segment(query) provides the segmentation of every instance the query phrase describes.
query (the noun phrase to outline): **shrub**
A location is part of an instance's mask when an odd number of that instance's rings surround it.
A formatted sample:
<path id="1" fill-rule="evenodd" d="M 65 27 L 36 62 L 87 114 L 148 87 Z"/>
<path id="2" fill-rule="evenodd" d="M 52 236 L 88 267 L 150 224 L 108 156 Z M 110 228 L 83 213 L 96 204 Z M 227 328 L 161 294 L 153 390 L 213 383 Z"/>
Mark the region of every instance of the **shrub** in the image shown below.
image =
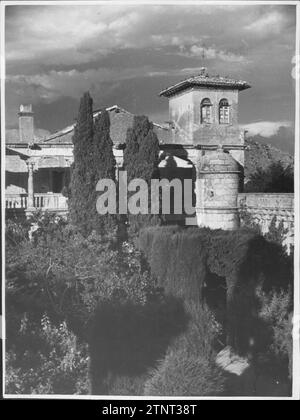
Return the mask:
<path id="1" fill-rule="evenodd" d="M 276 243 L 284 247 L 285 251 L 287 251 L 286 247 L 283 245 L 287 235 L 289 231 L 288 228 L 284 228 L 284 221 L 281 219 L 279 222 L 276 216 L 273 216 L 273 217 L 270 223 L 268 231 L 265 235 L 265 236 L 268 241 Z"/>
<path id="2" fill-rule="evenodd" d="M 143 395 L 144 384 L 146 379 L 146 375 L 134 376 L 111 375 L 110 379 L 107 379 L 107 383 L 108 395 L 112 395 L 119 396 L 117 395 L 132 396 L 139 396 Z"/>
<path id="3" fill-rule="evenodd" d="M 89 326 L 99 303 L 113 304 L 117 308 L 130 301 L 137 307 L 152 299 L 160 293 L 147 273 L 141 269 L 140 252 L 135 250 L 131 244 L 123 243 L 122 247 L 115 247 L 112 239 L 93 233 L 86 238 L 62 221 L 47 214 L 36 221 L 38 228 L 32 241 L 26 239 L 6 251 L 6 312 L 8 349 L 16 349 L 10 355 L 14 368 L 12 375 L 19 369 L 20 358 L 24 358 L 23 353 L 38 354 L 45 340 L 35 339 L 39 334 L 40 326 L 39 321 L 46 311 L 53 326 L 66 323 L 71 334 L 75 333 L 84 343 L 89 337 Z M 47 388 L 38 366 L 48 357 L 38 358 L 37 363 L 31 355 L 27 359 L 26 371 L 32 369 L 33 375 L 30 385 L 26 381 L 26 374 L 20 369 L 20 391 L 36 392 L 37 387 Z M 18 331 L 25 313 L 29 320 L 26 338 L 27 342 L 23 352 L 17 352 L 21 344 Z M 51 369 L 56 370 L 59 377 L 59 358 L 52 358 Z M 41 382 L 38 374 L 34 375 L 35 369 L 41 376 Z"/>
<path id="4" fill-rule="evenodd" d="M 28 240 L 28 235 L 30 227 L 30 222 L 26 219 L 21 219 L 17 217 L 11 217 L 6 219 L 5 226 L 5 243 L 7 248 L 10 247 L 15 247 L 21 242 Z"/>
<path id="5" fill-rule="evenodd" d="M 290 291 L 273 291 L 267 294 L 258 288 L 257 293 L 260 304 L 259 318 L 264 322 L 265 327 L 261 333 L 264 334 L 263 341 L 265 345 L 258 356 L 258 360 L 263 357 L 264 362 L 271 371 L 279 371 L 279 375 L 292 378 L 292 351 L 293 345 L 292 332 L 293 326 L 292 319 L 293 313 L 292 296 Z"/>
<path id="6" fill-rule="evenodd" d="M 107 341 L 106 333 L 114 321 L 116 338 L 126 331 L 145 337 L 142 325 L 149 334 L 146 338 L 150 344 L 152 335 L 159 334 L 153 345 L 155 349 L 165 348 L 168 333 L 178 329 L 181 325 L 176 317 L 176 312 L 180 318 L 180 306 L 165 305 L 161 290 L 157 288 L 153 280 L 141 266 L 140 254 L 130 243 L 123 243 L 121 247 L 115 247 L 112 240 L 94 233 L 86 237 L 75 231 L 67 224 L 60 224 L 58 220 L 45 215 L 37 221 L 39 228 L 35 233 L 33 241 L 23 240 L 6 254 L 6 292 L 7 341 L 9 349 L 15 349 L 16 355 L 10 354 L 14 369 L 11 375 L 20 373 L 20 392 L 25 389 L 34 393 L 38 389 L 46 389 L 47 385 L 39 366 L 50 356 L 48 351 L 36 361 L 32 356 L 40 351 L 40 346 L 44 346 L 45 340 L 39 339 L 39 321 L 46 311 L 53 328 L 61 324 L 66 325 L 71 334 L 76 334 L 83 342 L 87 342 L 92 324 L 99 326 L 99 333 L 95 329 L 95 338 L 104 337 L 104 345 L 100 342 L 100 352 L 113 355 L 116 350 L 113 342 Z M 19 326 L 26 312 L 29 321 L 27 329 L 28 333 L 22 347 L 19 338 Z M 33 376 L 29 385 L 26 381 L 26 374 L 19 368 L 20 358 L 26 360 L 26 373 L 32 369 Z M 144 362 L 139 362 L 143 357 L 147 358 L 151 352 L 142 341 L 140 346 L 146 351 L 138 353 L 137 371 Z M 56 377 L 60 375 L 59 358 L 52 357 L 50 369 L 56 370 Z M 119 341 L 117 350 L 121 355 L 121 360 L 126 359 L 126 344 L 124 356 L 122 351 L 123 341 Z M 95 319 L 96 310 L 99 305 L 105 316 L 99 320 Z M 59 386 L 51 383 L 48 388 L 55 389 Z M 27 359 L 23 356 L 27 352 L 31 355 Z M 100 380 L 105 380 L 108 370 Z M 106 362 L 110 359 L 104 359 L 104 371 Z M 123 369 L 115 375 L 121 375 Z M 119 313 L 124 316 L 119 319 Z M 64 334 L 62 338 L 69 339 Z M 59 346 L 64 346 L 62 341 Z M 174 326 L 174 320 L 178 321 Z"/>
<path id="7" fill-rule="evenodd" d="M 144 391 L 145 395 L 158 396 L 212 396 L 219 395 L 224 391 L 225 380 L 221 371 L 214 363 L 215 353 L 213 347 L 213 342 L 219 331 L 212 315 L 206 307 L 202 308 L 193 306 L 192 309 L 193 317 L 190 323 L 188 330 L 175 340 L 169 348 L 165 357 L 159 364 L 157 368 L 152 371 L 148 380 L 146 381 Z"/>
<path id="8" fill-rule="evenodd" d="M 243 226 L 252 230 L 259 234 L 263 235 L 269 242 L 273 242 L 277 244 L 282 247 L 285 252 L 288 253 L 287 247 L 284 243 L 287 236 L 289 232 L 289 228 L 285 228 L 283 219 L 279 220 L 276 215 L 273 216 L 269 225 L 268 230 L 264 235 L 261 231 L 261 226 L 257 223 L 251 214 L 247 209 L 247 206 L 242 206 L 240 211 L 240 215 L 241 221 Z"/>
<path id="9" fill-rule="evenodd" d="M 149 368 L 154 367 L 158 359 L 162 357 L 173 337 L 184 331 L 187 323 L 187 316 L 180 301 L 173 298 L 166 298 L 159 296 L 146 299 L 145 304 L 129 302 L 104 302 L 100 304 L 93 322 L 89 343 L 91 359 L 91 374 L 93 394 L 109 394 L 109 379 L 111 375 L 137 377 L 146 373 Z"/>
<path id="10" fill-rule="evenodd" d="M 234 288 L 237 282 L 247 283 L 254 279 L 256 282 L 264 273 L 266 286 L 270 284 L 288 287 L 292 282 L 292 268 L 290 262 L 279 245 L 267 242 L 261 235 L 248 229 L 242 229 L 234 231 L 211 230 L 206 228 L 198 229 L 190 228 L 184 229 L 170 226 L 149 228 L 142 230 L 139 237 L 139 245 L 148 260 L 152 274 L 157 277 L 159 283 L 169 292 L 184 297 L 193 296 L 196 301 L 201 294 L 201 290 L 205 276 L 207 270 L 221 277 L 226 277 L 228 289 Z"/>
<path id="11" fill-rule="evenodd" d="M 294 192 L 294 176 L 293 169 L 291 165 L 284 167 L 280 161 L 272 163 L 267 169 L 263 169 L 259 168 L 256 173 L 252 174 L 250 177 L 250 179 L 246 185 L 246 192 L 284 193 L 290 193 Z"/>
<path id="12" fill-rule="evenodd" d="M 140 260 L 140 252 L 136 251 L 133 246 L 128 243 L 123 243 L 122 247 L 115 247 L 112 239 L 94 233 L 85 238 L 81 234 L 76 232 L 68 225 L 44 215 L 38 222 L 39 228 L 35 233 L 33 241 L 24 241 L 6 253 L 7 309 L 10 315 L 10 323 L 24 312 L 34 313 L 38 320 L 46 310 L 52 318 L 63 320 L 67 319 L 72 327 L 76 328 L 76 333 L 86 333 L 86 325 L 96 308 L 99 301 L 113 298 L 117 295 L 129 298 L 135 301 L 143 301 L 150 289 L 155 287 L 147 273 L 142 270 Z"/>
<path id="13" fill-rule="evenodd" d="M 213 366 L 205 359 L 198 356 L 187 356 L 184 351 L 180 351 L 174 352 L 170 351 L 149 380 L 146 382 L 144 391 L 145 395 L 158 396 L 215 396 L 220 395 L 223 391 L 223 380 L 220 371 L 217 367 Z"/>
<path id="14" fill-rule="evenodd" d="M 258 303 L 255 294 L 255 287 L 261 282 L 264 290 L 287 288 L 292 285 L 293 277 L 293 268 L 291 262 L 280 245 L 268 241 L 256 232 L 248 229 L 229 231 L 187 228 L 183 229 L 176 227 L 155 227 L 142 230 L 139 237 L 139 244 L 149 263 L 152 273 L 157 279 L 160 286 L 173 295 L 198 302 L 202 300 L 204 283 L 209 282 L 211 273 L 226 279 L 227 297 L 227 332 L 228 344 L 233 345 L 238 352 L 247 352 L 249 344 L 249 334 L 255 334 L 254 322 L 257 318 Z"/>
<path id="15" fill-rule="evenodd" d="M 22 319 L 19 328 L 17 340 L 13 343 L 9 340 L 7 344 L 6 363 L 6 393 L 17 394 L 86 394 L 89 390 L 87 345 L 79 342 L 75 335 L 68 329 L 67 324 L 63 322 L 57 326 L 51 322 L 48 316 L 44 315 L 41 320 L 40 324 L 33 321 L 25 314 Z"/>

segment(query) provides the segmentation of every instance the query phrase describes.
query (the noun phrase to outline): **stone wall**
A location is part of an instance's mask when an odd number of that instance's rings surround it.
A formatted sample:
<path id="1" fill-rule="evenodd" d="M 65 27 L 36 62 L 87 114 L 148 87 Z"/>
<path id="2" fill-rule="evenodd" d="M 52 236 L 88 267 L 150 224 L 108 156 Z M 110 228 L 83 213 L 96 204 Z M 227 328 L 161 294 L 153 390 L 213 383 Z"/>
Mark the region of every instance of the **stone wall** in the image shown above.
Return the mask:
<path id="1" fill-rule="evenodd" d="M 242 193 L 238 195 L 238 205 L 240 213 L 244 212 L 249 215 L 250 215 L 252 220 L 261 227 L 262 233 L 268 233 L 270 223 L 273 217 L 276 216 L 278 223 L 283 220 L 284 227 L 289 230 L 284 243 L 289 247 L 294 243 L 294 194 L 286 193 Z"/>

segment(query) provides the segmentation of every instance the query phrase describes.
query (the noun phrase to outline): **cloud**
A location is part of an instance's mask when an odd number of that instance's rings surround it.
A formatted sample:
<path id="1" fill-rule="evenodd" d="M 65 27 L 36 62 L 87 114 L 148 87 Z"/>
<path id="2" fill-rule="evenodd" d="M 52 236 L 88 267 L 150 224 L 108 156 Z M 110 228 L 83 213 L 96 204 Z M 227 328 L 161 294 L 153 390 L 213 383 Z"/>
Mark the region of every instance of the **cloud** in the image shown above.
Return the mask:
<path id="1" fill-rule="evenodd" d="M 180 50 L 182 54 L 188 57 L 200 57 L 204 59 L 209 60 L 213 59 L 218 60 L 232 62 L 238 62 L 246 64 L 250 62 L 242 55 L 238 55 L 231 52 L 222 50 L 218 50 L 215 46 L 209 47 L 198 45 L 193 45 L 189 47 L 188 51 L 184 50 Z"/>
<path id="2" fill-rule="evenodd" d="M 275 122 L 269 121 L 258 121 L 260 122 L 256 122 L 248 124 L 242 126 L 243 129 L 248 131 L 247 135 L 252 136 L 254 136 L 259 135 L 263 137 L 269 138 L 277 134 L 281 127 L 285 127 L 290 128 L 292 127 L 292 123 L 289 121 L 279 121 Z"/>
<path id="3" fill-rule="evenodd" d="M 252 32 L 259 35 L 263 35 L 275 33 L 280 33 L 283 27 L 287 20 L 285 15 L 277 10 L 264 14 L 264 15 L 245 26 L 246 31 Z"/>
<path id="4" fill-rule="evenodd" d="M 102 83 L 112 82 L 118 82 L 135 78 L 147 74 L 151 74 L 151 67 L 145 66 L 141 68 L 114 69 L 104 68 L 91 69 L 81 72 L 75 69 L 68 71 L 57 71 L 53 70 L 45 74 L 26 75 L 13 75 L 7 77 L 7 82 L 16 89 L 27 94 L 38 92 L 39 98 L 49 102 L 57 99 L 63 95 L 76 98 L 80 97 L 83 92 L 87 90 L 94 90 L 95 86 L 100 87 Z"/>
<path id="5" fill-rule="evenodd" d="M 54 6 L 7 6 L 6 29 L 6 59 L 10 62 L 41 60 L 45 63 L 59 64 L 66 63 L 83 63 L 106 54 L 116 49 L 137 48 L 161 48 L 167 46 L 188 47 L 192 48 L 191 54 L 197 54 L 197 46 L 205 39 L 209 41 L 213 39 L 227 48 L 217 48 L 216 54 L 208 46 L 208 55 L 214 55 L 218 58 L 232 60 L 236 58 L 234 53 L 227 53 L 231 42 L 236 42 L 240 35 L 238 27 L 243 25 L 250 31 L 253 17 L 260 7 L 203 6 L 147 5 L 107 5 L 71 6 L 60 5 Z M 213 16 L 215 24 L 211 26 L 211 16 Z M 238 18 L 240 25 L 235 25 Z M 274 14 L 281 16 L 279 11 Z"/>
<path id="6" fill-rule="evenodd" d="M 161 89 L 193 74 L 197 74 L 205 62 L 210 74 L 218 74 L 248 81 L 253 87 L 241 95 L 239 119 L 246 123 L 259 120 L 268 121 L 292 120 L 294 94 L 291 57 L 294 53 L 295 27 L 295 7 L 282 5 L 203 5 L 117 4 L 112 2 L 99 5 L 21 5 L 6 6 L 5 36 L 6 72 L 6 121 L 13 127 L 19 104 L 23 102 L 32 103 L 45 128 L 67 125 L 74 112 L 82 92 L 89 89 L 96 103 L 107 106 L 116 103 L 140 113 L 152 114 L 165 112 L 166 104 L 161 105 L 156 95 Z M 54 105 L 60 101 L 73 106 L 71 116 L 66 115 L 70 110 L 60 111 Z M 205 59 L 203 64 L 202 56 L 203 48 Z"/>

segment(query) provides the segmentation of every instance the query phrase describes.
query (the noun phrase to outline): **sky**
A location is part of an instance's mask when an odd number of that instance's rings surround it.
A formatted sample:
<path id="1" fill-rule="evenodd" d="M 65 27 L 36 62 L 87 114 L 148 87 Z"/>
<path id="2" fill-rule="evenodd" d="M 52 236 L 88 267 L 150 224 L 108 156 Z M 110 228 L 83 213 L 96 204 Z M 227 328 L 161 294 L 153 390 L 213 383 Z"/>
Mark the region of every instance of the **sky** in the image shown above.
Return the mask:
<path id="1" fill-rule="evenodd" d="M 16 5 L 6 5 L 5 33 L 6 85 L 6 129 L 17 129 L 17 114 L 20 104 L 32 103 L 35 114 L 35 126 L 43 133 L 56 131 L 73 123 L 76 117 L 80 98 L 84 91 L 89 90 L 94 100 L 94 109 L 118 105 L 133 113 L 148 115 L 152 121 L 162 123 L 168 120 L 168 100 L 157 96 L 162 89 L 199 72 L 202 66 L 207 67 L 209 74 L 217 74 L 247 81 L 253 87 L 239 94 L 239 122 L 250 134 L 277 139 L 276 146 L 291 152 L 293 147 L 295 81 L 292 75 L 295 46 L 296 14 L 294 5 L 164 5 L 160 4 L 142 5 L 115 4 L 111 1 L 101 5 Z M 284 133 L 278 142 L 277 132 Z"/>

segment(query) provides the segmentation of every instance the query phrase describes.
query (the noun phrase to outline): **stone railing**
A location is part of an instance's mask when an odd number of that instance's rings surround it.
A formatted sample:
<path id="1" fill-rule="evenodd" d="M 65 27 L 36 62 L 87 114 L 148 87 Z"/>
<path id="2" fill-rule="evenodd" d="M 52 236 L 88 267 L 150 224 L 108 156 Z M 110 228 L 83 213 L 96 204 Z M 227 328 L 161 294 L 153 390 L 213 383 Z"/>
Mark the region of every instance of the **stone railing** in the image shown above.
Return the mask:
<path id="1" fill-rule="evenodd" d="M 6 209 L 26 209 L 27 207 L 27 194 L 5 194 L 5 205 Z"/>
<path id="2" fill-rule="evenodd" d="M 34 193 L 34 204 L 33 209 L 50 210 L 68 210 L 67 198 L 62 195 L 63 194 L 57 193 Z M 25 210 L 28 208 L 27 201 L 27 194 L 5 194 L 6 209 L 10 210 L 11 209 L 21 209 Z"/>
<path id="3" fill-rule="evenodd" d="M 63 194 L 57 193 L 48 193 L 44 194 L 40 193 L 35 193 L 34 196 L 34 207 L 38 209 L 44 209 L 55 210 L 53 209 L 67 210 L 68 208 L 67 202 L 67 198 L 62 195 Z"/>

